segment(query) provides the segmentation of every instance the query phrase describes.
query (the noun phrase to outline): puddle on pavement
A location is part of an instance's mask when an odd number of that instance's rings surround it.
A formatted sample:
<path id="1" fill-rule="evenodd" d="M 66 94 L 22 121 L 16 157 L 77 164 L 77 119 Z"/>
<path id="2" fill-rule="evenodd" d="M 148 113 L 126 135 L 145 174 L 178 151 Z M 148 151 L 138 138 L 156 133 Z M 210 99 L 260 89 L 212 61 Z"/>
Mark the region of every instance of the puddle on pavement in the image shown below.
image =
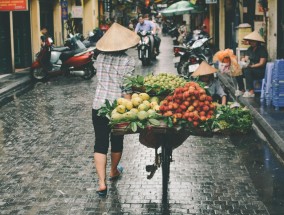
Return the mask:
<path id="1" fill-rule="evenodd" d="M 257 135 L 256 131 L 252 131 L 251 133 L 242 137 L 238 136 L 231 136 L 232 143 L 236 146 L 239 152 L 240 157 L 245 165 L 256 188 L 261 199 L 260 200 L 264 202 L 270 214 L 271 215 L 277 215 L 284 214 L 284 164 L 275 155 L 269 147 L 266 141 L 262 139 Z"/>

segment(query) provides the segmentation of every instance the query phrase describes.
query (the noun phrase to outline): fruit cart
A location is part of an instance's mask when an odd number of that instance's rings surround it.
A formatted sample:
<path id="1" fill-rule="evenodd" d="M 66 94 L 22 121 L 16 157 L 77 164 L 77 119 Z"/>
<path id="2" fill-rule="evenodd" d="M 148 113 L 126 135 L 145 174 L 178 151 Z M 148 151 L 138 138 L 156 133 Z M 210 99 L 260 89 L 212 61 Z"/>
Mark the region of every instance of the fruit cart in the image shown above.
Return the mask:
<path id="1" fill-rule="evenodd" d="M 104 107 L 100 111 L 101 114 L 107 116 L 110 120 L 113 135 L 121 135 L 139 133 L 139 142 L 149 148 L 155 149 L 155 160 L 153 164 L 146 166 L 146 171 L 150 173 L 146 178 L 151 179 L 159 167 L 162 167 L 162 180 L 163 200 L 167 200 L 168 183 L 173 150 L 178 147 L 191 135 L 207 137 L 213 136 L 213 132 L 234 131 L 247 131 L 251 125 L 252 121 L 250 116 L 246 110 L 237 109 L 225 106 L 220 108 L 212 101 L 213 99 L 201 84 L 192 81 L 188 82 L 168 74 L 159 74 L 159 77 L 151 76 L 144 77 L 140 76 L 131 78 L 128 84 L 133 93 L 130 100 L 123 98 L 118 98 L 111 104 L 107 100 Z M 164 85 L 164 83 L 171 83 L 172 86 Z"/>
<path id="2" fill-rule="evenodd" d="M 173 149 L 179 147 L 190 135 L 211 137 L 214 135 L 210 132 L 206 132 L 206 133 L 201 130 L 194 130 L 196 131 L 189 130 L 180 126 L 175 126 L 170 128 L 165 126 L 153 126 L 143 129 L 139 130 L 135 133 L 140 133 L 140 143 L 150 148 L 155 148 L 155 160 L 154 164 L 150 165 L 146 165 L 146 171 L 150 173 L 147 177 L 147 179 L 151 179 L 154 175 L 157 169 L 161 166 L 162 168 L 162 185 L 163 201 L 167 201 L 167 195 L 169 178 L 170 170 L 170 162 L 173 162 L 172 155 Z M 132 134 L 134 133 L 130 129 L 116 127 L 111 130 L 114 135 L 119 135 Z M 159 147 L 161 149 L 159 154 L 158 151 Z"/>

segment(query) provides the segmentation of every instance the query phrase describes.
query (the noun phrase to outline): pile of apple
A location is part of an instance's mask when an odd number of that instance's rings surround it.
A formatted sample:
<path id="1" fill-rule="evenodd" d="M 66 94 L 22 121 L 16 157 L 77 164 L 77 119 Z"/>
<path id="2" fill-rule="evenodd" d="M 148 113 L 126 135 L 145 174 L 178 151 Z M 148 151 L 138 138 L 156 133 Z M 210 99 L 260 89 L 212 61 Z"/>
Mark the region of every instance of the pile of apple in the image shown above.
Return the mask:
<path id="1" fill-rule="evenodd" d="M 163 116 L 168 117 L 172 117 L 174 123 L 180 120 L 185 120 L 191 123 L 195 127 L 209 119 L 213 116 L 215 108 L 215 104 L 212 103 L 212 97 L 206 94 L 206 91 L 198 83 L 194 82 L 187 82 L 183 87 L 179 87 L 175 89 L 173 95 L 168 95 L 161 103 L 160 108 L 160 112 Z"/>
<path id="2" fill-rule="evenodd" d="M 117 101 L 117 105 L 113 111 L 111 113 L 111 121 L 118 122 L 136 121 L 138 120 L 142 121 L 147 119 L 149 118 L 153 118 L 157 117 L 157 113 L 159 110 L 159 98 L 157 97 L 151 97 L 146 93 L 141 93 L 139 94 L 135 93 L 131 95 L 131 100 L 130 100 L 123 98 L 118 98 Z"/>

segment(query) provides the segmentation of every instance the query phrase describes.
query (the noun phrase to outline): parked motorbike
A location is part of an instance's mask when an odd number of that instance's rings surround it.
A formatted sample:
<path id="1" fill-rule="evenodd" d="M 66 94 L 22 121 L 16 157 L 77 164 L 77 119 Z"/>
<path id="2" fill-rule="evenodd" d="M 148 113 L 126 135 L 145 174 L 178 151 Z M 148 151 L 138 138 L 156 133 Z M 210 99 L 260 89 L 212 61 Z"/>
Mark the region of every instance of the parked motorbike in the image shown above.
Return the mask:
<path id="1" fill-rule="evenodd" d="M 96 29 L 96 30 L 89 32 L 89 34 L 87 38 L 86 37 L 83 41 L 82 40 L 83 44 L 87 47 L 85 48 L 96 47 L 96 44 L 99 39 L 103 36 L 103 32 L 99 29 Z M 98 55 L 99 55 L 100 51 L 98 49 L 94 49 L 94 53 L 93 57 L 95 61 L 96 60 Z"/>
<path id="2" fill-rule="evenodd" d="M 163 35 L 167 35 L 168 34 L 170 29 L 173 27 L 172 23 L 171 23 L 168 21 L 164 21 L 162 24 L 162 33 Z"/>
<path id="3" fill-rule="evenodd" d="M 183 46 L 175 46 L 174 49 L 175 56 L 180 56 L 180 61 L 174 65 L 177 69 L 178 74 L 187 78 L 189 78 L 194 71 L 199 67 L 199 65 L 202 61 L 206 61 L 207 63 L 212 65 L 213 57 L 213 52 L 209 46 L 208 43 L 212 38 L 203 38 L 195 41 L 191 46 L 187 44 Z"/>
<path id="4" fill-rule="evenodd" d="M 154 38 L 151 31 L 141 31 L 136 33 L 140 36 L 140 40 L 138 46 L 138 56 L 141 61 L 143 66 L 149 65 L 151 62 L 151 60 L 155 60 L 157 55 L 154 52 Z"/>
<path id="5" fill-rule="evenodd" d="M 94 48 L 87 49 L 80 40 L 78 40 L 75 36 L 71 35 L 69 39 L 70 39 L 69 47 L 54 47 L 53 42 L 51 38 L 47 38 L 44 46 L 36 56 L 36 61 L 32 64 L 30 73 L 32 80 L 37 81 L 43 81 L 47 80 L 49 76 L 56 75 L 70 75 L 77 76 L 81 77 L 86 80 L 91 79 L 96 73 L 93 63 L 94 63 L 92 59 L 94 54 L 93 52 Z M 46 56 L 50 55 L 50 57 Z"/>
<path id="6" fill-rule="evenodd" d="M 103 36 L 103 32 L 98 28 L 97 28 L 94 30 L 89 32 L 88 36 L 85 38 L 84 38 L 81 40 L 86 47 L 88 48 L 92 46 L 95 46 L 99 39 Z"/>
<path id="7" fill-rule="evenodd" d="M 179 44 L 178 39 L 179 35 L 178 28 L 179 27 L 175 26 L 169 30 L 169 33 L 172 38 L 173 42 L 173 45 L 178 45 Z"/>
<path id="8" fill-rule="evenodd" d="M 202 31 L 198 29 L 196 30 L 195 30 L 188 35 L 184 43 L 186 44 L 187 43 L 191 46 L 196 41 L 204 38 L 208 38 L 210 37 L 208 33 L 204 31 Z"/>

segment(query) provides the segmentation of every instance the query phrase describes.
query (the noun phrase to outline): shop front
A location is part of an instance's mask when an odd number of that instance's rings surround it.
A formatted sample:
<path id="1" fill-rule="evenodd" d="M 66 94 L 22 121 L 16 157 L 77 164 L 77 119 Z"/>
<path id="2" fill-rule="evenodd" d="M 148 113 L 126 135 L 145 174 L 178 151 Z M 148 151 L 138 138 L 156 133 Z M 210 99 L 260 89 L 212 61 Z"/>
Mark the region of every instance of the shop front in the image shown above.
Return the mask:
<path id="1" fill-rule="evenodd" d="M 0 55 L 0 75 L 3 74 L 12 72 L 11 71 L 11 52 L 10 31 L 9 12 L 0 12 L 0 18 L 1 22 L 0 29 L 0 50 L 1 48 Z"/>
<path id="2" fill-rule="evenodd" d="M 31 64 L 32 59 L 31 52 L 31 36 L 30 19 L 30 15 L 29 11 L 22 11 L 20 12 L 14 12 L 13 14 L 14 44 L 15 65 L 15 68 L 26 68 L 30 66 Z M 27 23 L 25 24 L 23 26 L 23 23 Z"/>
<path id="3" fill-rule="evenodd" d="M 2 2 L 0 5 L 1 10 L 0 13 L 0 18 L 1 22 L 0 29 L 0 50 L 1 48 L 0 57 L 0 74 L 11 73 L 15 69 L 19 69 L 29 67 L 31 64 L 31 36 L 29 4 L 29 1 L 23 1 L 14 1 L 17 3 L 17 7 L 9 7 Z M 22 10 L 17 10 L 17 8 L 25 4 Z"/>

